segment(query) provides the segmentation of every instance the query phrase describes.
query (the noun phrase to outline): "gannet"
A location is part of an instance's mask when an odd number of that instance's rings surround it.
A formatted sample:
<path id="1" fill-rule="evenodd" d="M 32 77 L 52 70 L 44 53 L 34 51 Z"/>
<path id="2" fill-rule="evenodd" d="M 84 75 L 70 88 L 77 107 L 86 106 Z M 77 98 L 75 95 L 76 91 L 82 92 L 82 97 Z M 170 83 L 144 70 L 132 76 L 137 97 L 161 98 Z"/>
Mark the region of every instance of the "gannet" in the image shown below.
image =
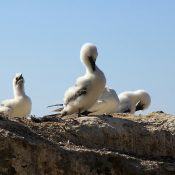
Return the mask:
<path id="1" fill-rule="evenodd" d="M 145 91 L 144 90 L 130 91 L 124 92 L 118 95 L 114 89 L 110 89 L 106 87 L 105 89 L 99 98 L 96 102 L 85 114 L 99 115 L 103 114 L 122 113 L 130 113 L 134 114 L 136 110 L 137 111 L 146 109 L 150 105 L 151 101 L 150 95 Z"/>
<path id="2" fill-rule="evenodd" d="M 106 80 L 104 73 L 97 67 L 96 63 L 96 59 L 98 55 L 97 49 L 95 45 L 91 43 L 86 43 L 81 47 L 80 54 L 80 59 L 83 65 L 85 66 L 86 72 L 84 76 L 80 77 L 76 80 L 76 82 L 75 86 L 71 87 L 65 92 L 64 97 L 64 103 L 63 107 L 61 111 L 61 116 L 70 115 L 68 114 L 78 113 L 79 116 L 84 112 L 90 108 L 97 100 L 105 88 Z M 60 109 L 56 110 L 54 111 L 60 111 Z"/>
<path id="3" fill-rule="evenodd" d="M 149 106 L 151 102 L 151 98 L 149 94 L 144 90 L 137 90 L 135 91 L 129 91 L 123 92 L 118 95 L 120 103 L 119 108 L 117 111 L 117 112 L 122 113 L 129 113 L 134 114 L 136 111 L 143 110 L 149 107 Z"/>
<path id="4" fill-rule="evenodd" d="M 31 99 L 25 94 L 24 85 L 24 79 L 21 73 L 17 73 L 14 78 L 13 81 L 13 87 L 14 99 L 8 99 L 1 102 L 0 107 L 0 113 L 6 116 L 11 117 L 18 117 L 23 118 L 21 117 L 26 117 L 30 114 L 32 105 Z"/>
<path id="5" fill-rule="evenodd" d="M 119 99 L 117 94 L 115 90 L 113 89 L 109 89 L 111 88 L 106 87 L 101 95 L 96 102 L 88 111 L 88 113 L 92 114 L 93 115 L 111 114 L 116 112 L 119 106 Z"/>

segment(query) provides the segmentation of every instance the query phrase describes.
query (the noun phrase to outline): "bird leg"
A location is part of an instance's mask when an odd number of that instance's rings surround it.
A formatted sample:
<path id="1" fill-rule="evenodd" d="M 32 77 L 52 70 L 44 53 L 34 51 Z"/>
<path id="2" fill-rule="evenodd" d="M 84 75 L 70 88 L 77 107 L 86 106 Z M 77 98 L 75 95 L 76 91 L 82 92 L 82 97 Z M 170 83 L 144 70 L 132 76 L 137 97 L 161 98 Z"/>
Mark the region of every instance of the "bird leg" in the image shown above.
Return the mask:
<path id="1" fill-rule="evenodd" d="M 80 114 L 86 116 L 87 116 L 93 112 L 87 111 L 85 111 Z"/>
<path id="2" fill-rule="evenodd" d="M 78 112 L 78 117 L 81 117 L 81 109 L 79 109 Z"/>

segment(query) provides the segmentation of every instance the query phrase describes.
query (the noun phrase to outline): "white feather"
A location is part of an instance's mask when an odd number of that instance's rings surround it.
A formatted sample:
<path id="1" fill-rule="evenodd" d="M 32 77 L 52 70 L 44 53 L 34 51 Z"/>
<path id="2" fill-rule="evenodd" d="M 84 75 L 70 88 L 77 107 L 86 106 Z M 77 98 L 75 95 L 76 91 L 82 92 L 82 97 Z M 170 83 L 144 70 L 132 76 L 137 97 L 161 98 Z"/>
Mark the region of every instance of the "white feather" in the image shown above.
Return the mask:
<path id="1" fill-rule="evenodd" d="M 85 75 L 77 79 L 75 86 L 74 86 L 70 88 L 65 92 L 64 99 L 64 107 L 62 111 L 61 112 L 62 115 L 71 114 L 81 112 L 83 112 L 89 109 L 96 101 L 104 90 L 106 82 L 106 79 L 102 71 L 95 65 L 95 71 L 93 70 L 93 66 L 89 60 L 90 56 L 93 60 L 91 61 L 95 63 L 97 55 L 98 55 L 96 46 L 90 43 L 87 43 L 83 45 L 81 49 L 80 54 L 81 61 L 85 67 L 86 71 Z M 86 89 L 86 94 L 81 95 L 76 98 L 74 98 L 83 88 Z"/>
<path id="2" fill-rule="evenodd" d="M 1 102 L 0 107 L 0 113 L 10 117 L 26 117 L 30 114 L 31 110 L 32 103 L 30 98 L 25 94 L 24 87 L 24 80 L 21 73 L 17 73 L 13 80 L 13 84 L 14 98 L 12 99 L 8 99 Z"/>
<path id="3" fill-rule="evenodd" d="M 129 110 L 128 114 L 129 113 L 134 114 L 136 111 L 136 106 L 139 102 L 141 106 L 142 105 L 143 105 L 143 109 L 141 110 L 143 110 L 149 107 L 149 106 L 151 102 L 151 98 L 149 94 L 144 90 L 138 90 L 134 91 L 129 91 L 123 92 L 118 95 L 120 101 L 120 105 L 118 110 L 116 111 L 122 113 Z"/>
<path id="4" fill-rule="evenodd" d="M 93 113 L 91 114 L 97 115 L 106 114 L 110 114 L 115 113 L 119 106 L 119 99 L 114 89 L 111 89 L 106 87 L 104 91 L 97 101 L 89 110 L 89 111 Z"/>

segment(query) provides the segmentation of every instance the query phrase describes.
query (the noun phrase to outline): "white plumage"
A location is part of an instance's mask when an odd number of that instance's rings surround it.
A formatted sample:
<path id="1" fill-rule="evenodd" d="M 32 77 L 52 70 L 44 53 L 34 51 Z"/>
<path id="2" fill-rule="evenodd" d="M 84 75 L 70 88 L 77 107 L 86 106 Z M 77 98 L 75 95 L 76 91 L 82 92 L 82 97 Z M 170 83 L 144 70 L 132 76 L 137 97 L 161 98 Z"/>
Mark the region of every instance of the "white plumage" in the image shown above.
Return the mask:
<path id="1" fill-rule="evenodd" d="M 114 89 L 109 89 L 111 88 L 106 87 L 104 91 L 97 101 L 88 111 L 93 114 L 96 115 L 106 114 L 110 114 L 115 113 L 119 106 L 119 99 Z"/>
<path id="2" fill-rule="evenodd" d="M 146 109 L 150 105 L 151 101 L 150 95 L 145 90 L 127 91 L 122 93 L 118 95 L 117 94 L 114 89 L 105 88 L 105 89 L 99 98 L 96 102 L 88 111 L 88 113 L 96 115 L 106 114 L 119 113 L 130 113 L 134 114 L 137 111 Z"/>
<path id="3" fill-rule="evenodd" d="M 117 111 L 117 112 L 122 113 L 129 113 L 134 114 L 136 111 L 143 110 L 149 107 L 149 106 L 151 102 L 151 98 L 149 94 L 144 90 L 138 90 L 134 91 L 129 91 L 123 92 L 118 95 L 120 101 L 120 105 L 118 110 Z"/>
<path id="4" fill-rule="evenodd" d="M 0 113 L 10 117 L 26 117 L 30 114 L 32 105 L 31 99 L 25 94 L 24 85 L 24 79 L 21 73 L 17 73 L 13 80 L 13 86 L 14 98 L 12 99 L 5 100 L 1 102 L 0 107 Z"/>
<path id="5" fill-rule="evenodd" d="M 82 47 L 80 51 L 80 57 L 81 61 L 85 67 L 86 71 L 85 75 L 77 79 L 75 86 L 71 87 L 65 92 L 64 99 L 64 104 L 63 108 L 61 112 L 61 116 L 67 115 L 70 114 L 77 113 L 79 114 L 87 110 L 94 104 L 101 94 L 105 88 L 106 80 L 104 73 L 96 66 L 96 59 L 98 55 L 97 49 L 96 46 L 90 43 L 85 43 Z"/>

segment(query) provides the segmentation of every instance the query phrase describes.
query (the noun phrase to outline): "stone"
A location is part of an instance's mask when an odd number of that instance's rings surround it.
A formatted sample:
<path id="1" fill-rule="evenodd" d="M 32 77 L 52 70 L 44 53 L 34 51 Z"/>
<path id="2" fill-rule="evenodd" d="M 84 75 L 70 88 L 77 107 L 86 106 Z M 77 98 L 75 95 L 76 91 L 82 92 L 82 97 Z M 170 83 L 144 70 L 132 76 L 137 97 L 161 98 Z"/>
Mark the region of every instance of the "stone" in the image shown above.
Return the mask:
<path id="1" fill-rule="evenodd" d="M 91 116 L 77 117 L 77 115 L 66 116 L 58 120 L 59 121 L 36 123 L 26 119 L 11 119 L 0 116 L 0 175 L 75 175 L 148 175 L 175 175 L 175 116 L 170 115 L 162 112 L 154 112 L 145 116 L 139 115 L 139 116 L 127 114 L 112 114 L 113 117 L 107 116 Z"/>

